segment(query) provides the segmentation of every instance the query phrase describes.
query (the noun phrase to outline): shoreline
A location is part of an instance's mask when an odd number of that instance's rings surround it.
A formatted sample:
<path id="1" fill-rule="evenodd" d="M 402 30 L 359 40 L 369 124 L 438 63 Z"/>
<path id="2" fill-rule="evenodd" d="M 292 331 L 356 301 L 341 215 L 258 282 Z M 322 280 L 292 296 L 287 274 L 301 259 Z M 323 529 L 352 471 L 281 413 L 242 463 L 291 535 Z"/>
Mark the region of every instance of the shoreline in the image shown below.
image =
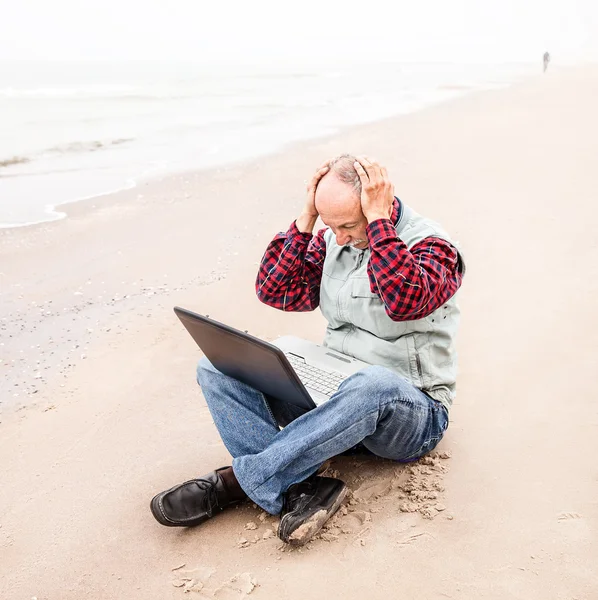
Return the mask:
<path id="1" fill-rule="evenodd" d="M 0 258 L 5 254 L 9 262 L 14 248 L 31 248 L 31 257 L 26 264 L 36 255 L 35 246 L 41 243 L 47 249 L 59 242 L 59 235 L 75 234 L 77 240 L 69 243 L 80 245 L 79 231 L 99 232 L 109 228 L 112 220 L 123 217 L 133 232 L 137 219 L 143 222 L 152 206 L 166 212 L 169 206 L 192 202 L 201 187 L 210 186 L 216 194 L 221 181 L 225 185 L 247 173 L 256 173 L 257 178 L 269 161 L 285 161 L 286 157 L 313 154 L 313 148 L 332 147 L 341 139 L 358 139 L 372 131 L 382 131 L 416 121 L 425 123 L 428 114 L 451 113 L 465 103 L 475 105 L 496 94 L 507 93 L 511 90 L 524 90 L 538 82 L 539 76 L 515 84 L 495 89 L 478 90 L 423 109 L 374 122 L 349 127 L 341 134 L 290 142 L 281 151 L 228 164 L 221 167 L 189 170 L 137 183 L 134 187 L 107 194 L 61 204 L 66 217 L 25 226 L 0 229 Z M 45 376 L 39 382 L 31 381 L 32 374 L 15 379 L 9 376 L 4 384 L 0 383 L 0 392 L 16 385 L 19 389 L 17 398 L 22 399 L 22 390 L 28 390 L 29 401 L 36 401 L 40 388 L 38 383 L 45 384 Z M 110 295 L 123 302 L 123 296 L 133 297 L 137 290 L 115 287 L 111 295 L 97 287 L 94 299 L 90 299 L 87 309 L 97 310 Z M 19 315 L 11 307 L 10 294 L 0 297 L 0 307 L 7 315 Z M 76 354 L 73 350 L 65 353 L 63 363 L 57 365 L 60 374 L 66 377 L 68 361 Z M 65 301 L 63 296 L 63 311 L 68 314 L 82 310 L 79 303 Z M 410 160 L 406 155 L 393 157 L 395 165 L 409 169 Z M 10 406 L 19 410 L 20 402 L 0 401 L 0 417 Z M 299 173 L 295 178 L 294 195 L 301 195 L 304 185 Z M 87 294 L 87 288 L 79 286 L 75 294 Z M 126 240 L 131 233 L 125 229 L 120 235 Z M 55 262 L 68 264 L 70 257 L 65 257 Z M 6 275 L 0 272 L 0 279 L 7 281 Z M 96 326 L 107 317 L 97 318 Z M 28 344 L 32 348 L 39 343 L 34 335 L 35 344 Z M 70 343 L 70 335 L 62 338 Z M 220 261 L 217 266 L 221 268 L 224 262 Z M 24 346 L 23 354 L 29 353 Z M 230 264 L 233 255 L 228 257 Z"/>
<path id="2" fill-rule="evenodd" d="M 6 229 L 17 229 L 38 226 L 64 220 L 69 216 L 67 212 L 62 212 L 57 210 L 59 207 L 78 204 L 82 202 L 89 202 L 93 200 L 100 200 L 105 197 L 121 193 L 135 188 L 139 186 L 139 181 L 135 181 L 129 185 L 106 192 L 84 197 L 74 200 L 70 200 L 53 205 L 46 205 L 45 210 L 45 214 L 50 215 L 54 214 L 56 218 L 52 218 L 41 221 L 33 221 L 24 223 L 10 224 L 6 224 L 0 223 L 0 231 Z"/>
<path id="3" fill-rule="evenodd" d="M 101 201 L 107 197 L 117 195 L 132 189 L 199 172 L 218 171 L 236 166 L 241 167 L 280 153 L 291 151 L 295 147 L 318 140 L 333 139 L 346 133 L 355 128 L 368 126 L 381 123 L 431 109 L 437 106 L 451 103 L 469 95 L 506 89 L 514 85 L 518 85 L 534 79 L 536 75 L 529 74 L 514 76 L 511 81 L 504 83 L 487 83 L 476 85 L 452 84 L 441 84 L 436 88 L 436 92 L 451 93 L 450 97 L 427 101 L 417 108 L 398 112 L 392 115 L 368 121 L 362 121 L 337 127 L 334 132 L 310 136 L 288 142 L 281 141 L 273 146 L 270 150 L 241 159 L 223 160 L 221 163 L 169 171 L 160 175 L 141 176 L 134 176 L 129 179 L 134 183 L 108 191 L 47 205 L 43 212 L 49 216 L 55 213 L 56 217 L 24 223 L 0 223 L 0 234 L 5 230 L 27 228 L 46 225 L 67 219 L 74 206 L 86 203 L 91 211 L 91 204 L 95 201 Z M 522 63 L 522 66 L 530 67 L 527 63 Z"/>

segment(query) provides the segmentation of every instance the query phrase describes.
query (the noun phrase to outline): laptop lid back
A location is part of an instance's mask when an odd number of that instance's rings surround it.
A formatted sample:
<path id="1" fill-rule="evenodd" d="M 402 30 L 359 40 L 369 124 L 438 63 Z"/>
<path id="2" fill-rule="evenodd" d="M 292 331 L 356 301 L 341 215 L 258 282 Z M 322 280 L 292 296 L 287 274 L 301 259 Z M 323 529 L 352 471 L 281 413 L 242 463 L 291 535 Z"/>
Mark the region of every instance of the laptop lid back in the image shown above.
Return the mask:
<path id="1" fill-rule="evenodd" d="M 271 344 L 209 318 L 176 306 L 174 311 L 192 337 L 210 361 L 219 371 L 252 387 L 273 398 L 287 402 L 305 410 L 310 410 L 316 406 L 302 383 L 290 365 L 282 350 Z"/>

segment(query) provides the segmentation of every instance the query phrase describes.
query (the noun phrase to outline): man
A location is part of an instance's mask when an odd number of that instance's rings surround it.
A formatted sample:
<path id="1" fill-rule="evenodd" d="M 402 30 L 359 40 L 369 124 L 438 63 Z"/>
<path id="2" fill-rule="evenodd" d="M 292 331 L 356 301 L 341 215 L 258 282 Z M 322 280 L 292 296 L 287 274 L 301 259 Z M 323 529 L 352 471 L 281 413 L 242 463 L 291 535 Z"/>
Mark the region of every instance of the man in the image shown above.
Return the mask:
<path id="1" fill-rule="evenodd" d="M 547 69 L 550 61 L 550 56 L 549 52 L 545 52 L 543 56 L 543 72 L 546 72 Z"/>
<path id="2" fill-rule="evenodd" d="M 285 311 L 311 311 L 319 305 L 328 322 L 325 345 L 374 365 L 347 378 L 329 400 L 280 429 L 263 393 L 217 371 L 204 357 L 199 364 L 196 376 L 219 432 L 233 459 L 232 465 L 159 493 L 151 502 L 152 513 L 165 526 L 198 525 L 221 510 L 248 497 L 270 514 L 281 514 L 278 535 L 283 541 L 298 545 L 306 543 L 338 509 L 347 491 L 343 481 L 315 475 L 324 461 L 359 445 L 380 457 L 405 462 L 417 459 L 437 446 L 448 425 L 448 411 L 455 393 L 456 361 L 454 341 L 460 315 L 454 298 L 465 271 L 459 252 L 439 225 L 421 216 L 396 198 L 386 170 L 373 159 L 343 155 L 324 164 L 311 179 L 303 212 L 286 233 L 278 234 L 267 248 L 257 276 L 256 289 L 260 301 Z M 327 227 L 311 235 L 319 215 Z"/>

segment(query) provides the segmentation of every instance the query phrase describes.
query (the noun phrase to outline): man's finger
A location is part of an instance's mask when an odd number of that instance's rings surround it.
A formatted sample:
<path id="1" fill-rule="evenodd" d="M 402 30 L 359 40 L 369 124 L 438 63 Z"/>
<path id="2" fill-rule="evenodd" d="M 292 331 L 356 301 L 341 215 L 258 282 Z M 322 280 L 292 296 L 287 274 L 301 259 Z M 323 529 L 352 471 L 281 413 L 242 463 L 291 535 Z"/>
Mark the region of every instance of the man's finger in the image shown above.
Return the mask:
<path id="1" fill-rule="evenodd" d="M 354 163 L 354 167 L 356 170 L 362 182 L 362 183 L 366 183 L 370 180 L 368 174 L 360 162 L 356 161 Z"/>
<path id="2" fill-rule="evenodd" d="M 323 167 L 316 172 L 312 180 L 313 181 L 316 186 L 322 178 L 328 173 L 329 169 L 328 167 Z"/>
<path id="3" fill-rule="evenodd" d="M 319 180 L 325 173 L 329 171 L 329 166 L 322 166 L 315 172 L 312 178 L 312 181 L 317 180 Z"/>
<path id="4" fill-rule="evenodd" d="M 314 175 L 314 177 L 319 178 L 325 174 L 330 168 L 328 163 L 326 163 L 318 168 Z"/>
<path id="5" fill-rule="evenodd" d="M 368 175 L 369 178 L 373 177 L 372 176 L 373 171 L 372 170 L 372 166 L 369 160 L 366 156 L 358 156 L 356 160 Z"/>
<path id="6" fill-rule="evenodd" d="M 372 184 L 378 183 L 382 178 L 380 170 L 380 166 L 370 157 L 364 156 L 360 156 L 358 159 L 368 174 L 369 180 Z"/>
<path id="7" fill-rule="evenodd" d="M 314 193 L 318 185 L 321 180 L 327 173 L 330 169 L 329 165 L 325 165 L 318 169 L 312 178 L 307 187 L 308 193 Z"/>
<path id="8" fill-rule="evenodd" d="M 385 168 L 374 158 L 369 157 L 372 164 L 372 168 L 376 174 L 376 179 L 379 181 L 385 181 L 389 178 Z"/>
<path id="9" fill-rule="evenodd" d="M 377 169 L 381 169 L 381 166 L 377 159 L 373 157 L 367 156 L 363 155 L 365 156 L 360 156 L 359 159 L 365 167 L 373 167 Z M 363 161 L 360 160 L 363 158 Z"/>
<path id="10" fill-rule="evenodd" d="M 364 155 L 365 156 L 359 156 L 358 160 L 362 165 L 367 173 L 370 181 L 373 184 L 381 179 L 381 175 L 380 171 L 379 166 L 372 158 Z"/>
<path id="11" fill-rule="evenodd" d="M 379 178 L 382 174 L 381 171 L 382 167 L 375 157 L 366 157 L 370 164 L 371 168 L 376 174 Z"/>

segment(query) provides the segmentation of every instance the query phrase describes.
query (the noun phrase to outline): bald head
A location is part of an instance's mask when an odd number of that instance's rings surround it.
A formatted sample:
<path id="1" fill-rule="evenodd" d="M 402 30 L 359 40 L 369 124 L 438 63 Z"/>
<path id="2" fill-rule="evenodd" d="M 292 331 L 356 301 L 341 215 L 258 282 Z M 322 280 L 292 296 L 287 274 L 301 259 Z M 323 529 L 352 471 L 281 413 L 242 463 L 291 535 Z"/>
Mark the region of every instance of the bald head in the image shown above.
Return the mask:
<path id="1" fill-rule="evenodd" d="M 332 229 L 336 236 L 338 245 L 351 245 L 357 248 L 362 249 L 367 247 L 367 238 L 365 230 L 367 221 L 361 209 L 361 181 L 353 165 L 356 159 L 353 155 L 345 154 L 332 160 L 329 164 L 330 170 L 319 182 L 316 190 L 315 199 L 316 208 L 323 222 Z"/>

